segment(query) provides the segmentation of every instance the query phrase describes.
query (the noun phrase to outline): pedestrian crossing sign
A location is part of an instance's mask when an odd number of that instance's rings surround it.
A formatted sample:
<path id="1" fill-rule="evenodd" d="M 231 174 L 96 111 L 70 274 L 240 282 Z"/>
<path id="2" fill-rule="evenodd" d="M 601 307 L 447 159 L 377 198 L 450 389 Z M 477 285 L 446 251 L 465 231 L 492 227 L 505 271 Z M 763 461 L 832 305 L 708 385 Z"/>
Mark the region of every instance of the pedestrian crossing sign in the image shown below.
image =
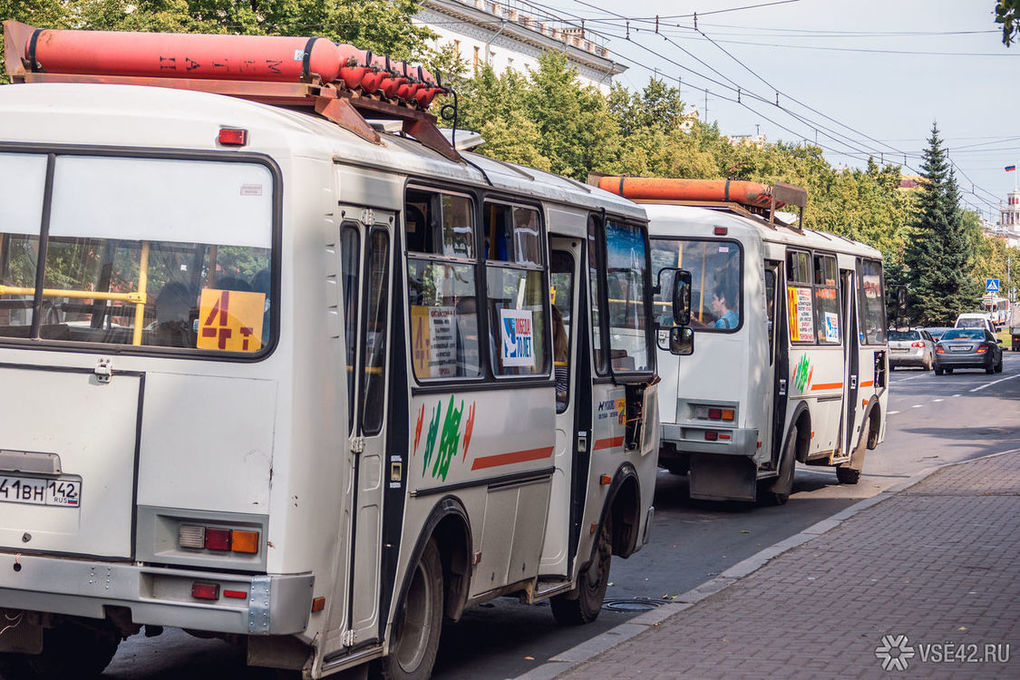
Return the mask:
<path id="1" fill-rule="evenodd" d="M 987 278 L 986 281 L 986 292 L 999 292 L 1000 288 L 1000 280 L 996 278 Z"/>

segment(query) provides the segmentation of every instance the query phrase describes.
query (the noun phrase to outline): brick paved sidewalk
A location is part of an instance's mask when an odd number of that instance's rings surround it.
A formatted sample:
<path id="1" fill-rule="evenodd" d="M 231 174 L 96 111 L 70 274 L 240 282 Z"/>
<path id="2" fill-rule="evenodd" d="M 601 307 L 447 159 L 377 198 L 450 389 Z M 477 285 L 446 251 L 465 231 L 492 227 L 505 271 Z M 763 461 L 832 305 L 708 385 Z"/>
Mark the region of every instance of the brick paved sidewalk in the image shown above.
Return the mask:
<path id="1" fill-rule="evenodd" d="M 943 468 L 919 483 L 850 518 L 836 528 L 780 556 L 733 585 L 558 677 L 591 679 L 668 678 L 1020 678 L 1020 452 Z M 969 657 L 974 643 L 982 656 L 989 644 L 998 656 L 1010 649 L 1007 663 L 934 663 L 930 647 L 928 661 L 922 660 L 922 644 L 955 643 Z M 884 669 L 875 651 L 886 635 L 905 635 L 915 655 L 904 659 L 906 670 Z"/>

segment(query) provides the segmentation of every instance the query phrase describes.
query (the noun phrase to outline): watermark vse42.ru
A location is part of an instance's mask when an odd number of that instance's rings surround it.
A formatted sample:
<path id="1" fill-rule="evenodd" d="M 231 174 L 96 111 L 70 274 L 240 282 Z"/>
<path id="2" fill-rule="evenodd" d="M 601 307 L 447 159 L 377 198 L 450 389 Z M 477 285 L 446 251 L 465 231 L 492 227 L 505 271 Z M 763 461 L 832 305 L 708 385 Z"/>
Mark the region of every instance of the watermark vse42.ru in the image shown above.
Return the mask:
<path id="1" fill-rule="evenodd" d="M 949 641 L 920 643 L 910 643 L 906 635 L 884 635 L 875 650 L 875 657 L 881 661 L 883 669 L 893 671 L 906 670 L 909 665 L 918 663 L 967 664 L 987 663 L 1004 664 L 1010 661 L 1011 648 L 1009 643 L 962 643 Z"/>

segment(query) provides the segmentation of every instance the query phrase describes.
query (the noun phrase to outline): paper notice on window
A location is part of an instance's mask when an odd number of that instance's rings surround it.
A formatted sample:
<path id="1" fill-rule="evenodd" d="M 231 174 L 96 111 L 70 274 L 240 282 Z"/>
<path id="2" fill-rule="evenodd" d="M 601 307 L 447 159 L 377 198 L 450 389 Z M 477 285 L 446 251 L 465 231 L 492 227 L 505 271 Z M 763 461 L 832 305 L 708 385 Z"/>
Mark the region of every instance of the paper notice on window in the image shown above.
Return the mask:
<path id="1" fill-rule="evenodd" d="M 265 294 L 254 292 L 205 288 L 201 292 L 197 348 L 241 352 L 256 352 L 260 350 L 266 298 Z"/>
<path id="2" fill-rule="evenodd" d="M 827 342 L 836 343 L 840 342 L 838 315 L 835 313 L 827 312 L 824 314 L 825 330 L 825 338 Z"/>
<path id="3" fill-rule="evenodd" d="M 419 378 L 430 377 L 455 377 L 457 370 L 456 362 L 457 354 L 455 326 L 455 307 L 431 306 L 411 306 L 412 358 L 415 373 Z"/>
<path id="4" fill-rule="evenodd" d="M 507 309 L 500 309 L 501 347 L 501 358 L 503 367 L 519 366 L 530 367 L 535 367 L 535 350 L 533 328 L 533 319 L 531 310 Z"/>
<path id="5" fill-rule="evenodd" d="M 812 289 L 793 286 L 788 286 L 789 329 L 791 342 L 809 342 L 814 340 L 813 333 L 813 310 Z"/>

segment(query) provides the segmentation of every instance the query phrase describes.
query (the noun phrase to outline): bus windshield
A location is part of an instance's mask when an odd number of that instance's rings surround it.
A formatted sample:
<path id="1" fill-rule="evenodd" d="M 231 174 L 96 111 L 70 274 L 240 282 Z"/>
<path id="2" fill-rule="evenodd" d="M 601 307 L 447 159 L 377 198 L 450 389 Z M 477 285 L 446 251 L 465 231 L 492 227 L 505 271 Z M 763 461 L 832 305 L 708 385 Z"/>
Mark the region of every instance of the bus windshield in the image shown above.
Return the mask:
<path id="1" fill-rule="evenodd" d="M 4 154 L 0 154 L 0 338 L 31 338 L 46 342 L 79 342 L 253 353 L 269 344 L 270 310 L 273 176 L 266 166 L 250 163 L 66 155 Z M 44 192 L 47 162 L 53 162 L 51 192 Z"/>
<path id="2" fill-rule="evenodd" d="M 607 262 L 606 286 L 607 285 L 610 357 L 614 372 L 642 372 L 652 370 L 649 327 L 646 304 L 647 253 L 644 229 L 639 226 L 608 220 L 605 227 Z"/>
<path id="3" fill-rule="evenodd" d="M 681 268 L 691 272 L 692 278 L 691 305 L 691 326 L 700 331 L 732 332 L 740 327 L 742 314 L 740 285 L 741 279 L 741 247 L 733 241 L 661 239 L 657 238 L 652 241 L 653 276 L 664 268 Z M 660 326 L 669 327 L 674 325 L 670 297 L 672 286 L 672 274 L 663 277 L 661 292 L 655 297 L 655 314 Z"/>

